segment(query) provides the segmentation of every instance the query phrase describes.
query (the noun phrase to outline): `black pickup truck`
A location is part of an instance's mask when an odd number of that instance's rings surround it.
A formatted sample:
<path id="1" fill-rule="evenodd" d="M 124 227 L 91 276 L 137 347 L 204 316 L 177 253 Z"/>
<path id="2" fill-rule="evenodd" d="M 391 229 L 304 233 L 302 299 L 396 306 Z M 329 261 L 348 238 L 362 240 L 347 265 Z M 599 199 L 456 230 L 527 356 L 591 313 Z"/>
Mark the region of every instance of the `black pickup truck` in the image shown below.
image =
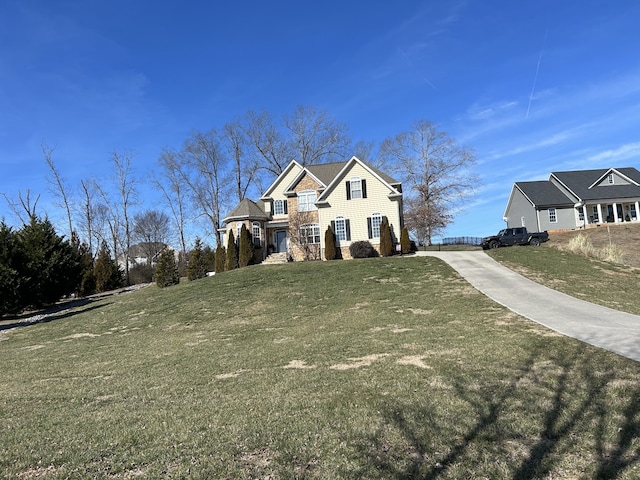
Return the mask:
<path id="1" fill-rule="evenodd" d="M 504 246 L 523 245 L 529 245 L 538 246 L 542 243 L 548 241 L 549 237 L 548 232 L 528 232 L 525 227 L 501 229 L 497 235 L 486 237 L 482 239 L 482 248 L 485 249 L 496 248 Z"/>

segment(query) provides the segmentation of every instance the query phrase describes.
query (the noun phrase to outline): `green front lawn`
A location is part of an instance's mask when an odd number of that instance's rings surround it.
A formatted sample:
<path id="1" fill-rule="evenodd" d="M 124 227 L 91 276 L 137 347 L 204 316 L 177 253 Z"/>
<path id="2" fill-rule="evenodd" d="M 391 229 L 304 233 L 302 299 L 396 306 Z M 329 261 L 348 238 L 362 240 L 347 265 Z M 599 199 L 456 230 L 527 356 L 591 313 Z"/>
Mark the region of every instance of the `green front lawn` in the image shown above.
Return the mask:
<path id="1" fill-rule="evenodd" d="M 373 478 L 637 478 L 640 428 L 640 364 L 556 334 L 519 317 L 480 294 L 437 258 L 416 257 L 325 262 L 250 267 L 162 290 L 155 287 L 94 302 L 38 324 L 0 332 L 0 470 L 5 478 Z"/>

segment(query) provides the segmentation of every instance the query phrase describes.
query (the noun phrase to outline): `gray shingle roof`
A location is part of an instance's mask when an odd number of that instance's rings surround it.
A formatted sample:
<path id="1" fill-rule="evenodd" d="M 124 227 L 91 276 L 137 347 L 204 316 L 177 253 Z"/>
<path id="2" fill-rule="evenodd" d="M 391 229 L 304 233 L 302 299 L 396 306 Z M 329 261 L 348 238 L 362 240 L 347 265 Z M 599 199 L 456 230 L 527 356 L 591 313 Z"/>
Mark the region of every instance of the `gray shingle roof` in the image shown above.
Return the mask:
<path id="1" fill-rule="evenodd" d="M 551 175 L 556 178 L 566 186 L 582 200 L 586 201 L 593 200 L 602 200 L 635 197 L 640 197 L 640 186 L 631 184 L 627 185 L 607 185 L 590 187 L 601 178 L 607 174 L 611 169 L 605 169 L 581 170 L 576 171 L 554 172 Z M 640 183 L 640 173 L 637 169 L 630 167 L 624 168 L 616 168 L 615 170 L 635 181 Z"/>
<path id="2" fill-rule="evenodd" d="M 256 203 L 249 199 L 245 198 L 230 212 L 228 216 L 223 219 L 224 224 L 229 222 L 229 221 L 245 219 L 252 220 L 268 220 L 269 216 L 265 212 L 263 208 L 261 209 Z"/>
<path id="3" fill-rule="evenodd" d="M 568 197 L 552 183 L 548 181 L 540 181 L 518 182 L 515 184 L 537 207 L 558 206 L 573 206 L 574 202 Z"/>

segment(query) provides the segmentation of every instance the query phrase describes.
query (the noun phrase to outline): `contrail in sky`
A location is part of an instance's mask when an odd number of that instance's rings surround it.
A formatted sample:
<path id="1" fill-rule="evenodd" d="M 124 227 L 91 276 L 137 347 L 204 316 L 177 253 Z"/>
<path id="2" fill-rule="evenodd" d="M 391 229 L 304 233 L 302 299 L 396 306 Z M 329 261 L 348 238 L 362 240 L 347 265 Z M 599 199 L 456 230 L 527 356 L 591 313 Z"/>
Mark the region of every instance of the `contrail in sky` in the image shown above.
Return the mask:
<path id="1" fill-rule="evenodd" d="M 543 45 L 538 60 L 534 78 L 532 89 L 530 95 L 526 114 L 526 118 L 528 118 L 532 101 L 536 86 L 539 71 L 542 58 L 546 44 L 548 33 L 548 27 L 547 27 L 544 38 Z"/>

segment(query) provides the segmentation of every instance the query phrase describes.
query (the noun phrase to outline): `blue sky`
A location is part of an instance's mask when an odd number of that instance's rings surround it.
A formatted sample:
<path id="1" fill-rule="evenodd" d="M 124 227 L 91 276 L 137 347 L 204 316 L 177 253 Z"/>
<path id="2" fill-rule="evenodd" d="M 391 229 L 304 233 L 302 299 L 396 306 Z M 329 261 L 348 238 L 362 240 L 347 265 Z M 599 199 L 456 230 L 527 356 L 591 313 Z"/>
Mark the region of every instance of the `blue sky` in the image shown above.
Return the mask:
<path id="1" fill-rule="evenodd" d="M 277 116 L 301 105 L 313 105 L 349 126 L 352 138 L 378 142 L 407 129 L 415 119 L 431 119 L 460 143 L 476 149 L 481 184 L 476 195 L 446 231 L 446 236 L 483 236 L 503 228 L 502 214 L 513 182 L 547 178 L 552 170 L 638 166 L 640 149 L 640 3 L 633 0 L 603 1 L 435 1 L 305 2 L 273 1 L 225 2 L 145 0 L 111 0 L 107 2 L 80 0 L 4 0 L 0 6 L 0 192 L 12 197 L 27 189 L 41 197 L 37 207 L 63 228 L 63 212 L 56 208 L 46 180 L 48 171 L 41 152 L 42 141 L 55 148 L 53 159 L 69 186 L 76 189 L 80 179 L 109 177 L 111 151 L 132 151 L 135 173 L 141 181 L 150 174 L 163 147 L 179 148 L 191 130 L 218 127 L 249 110 L 267 110 Z M 140 194 L 146 208 L 156 208 L 154 191 L 141 187 Z M 14 216 L 0 197 L 0 217 L 13 224 Z"/>

